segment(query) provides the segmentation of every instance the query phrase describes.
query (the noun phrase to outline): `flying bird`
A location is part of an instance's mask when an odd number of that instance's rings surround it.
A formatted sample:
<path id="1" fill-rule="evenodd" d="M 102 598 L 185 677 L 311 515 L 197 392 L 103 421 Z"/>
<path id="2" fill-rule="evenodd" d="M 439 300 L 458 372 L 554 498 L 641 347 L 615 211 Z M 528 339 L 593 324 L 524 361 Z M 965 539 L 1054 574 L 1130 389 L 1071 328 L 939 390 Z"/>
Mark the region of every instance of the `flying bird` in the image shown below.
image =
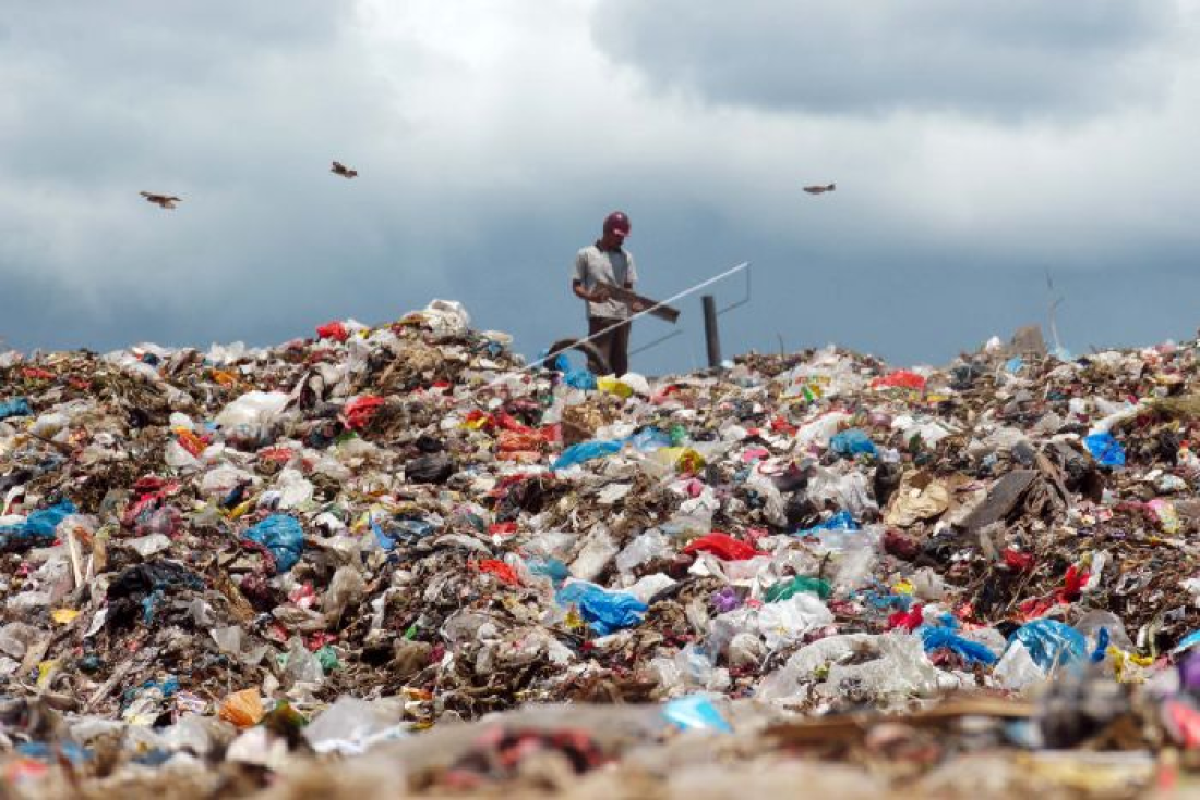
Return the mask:
<path id="1" fill-rule="evenodd" d="M 823 193 L 836 190 L 836 183 L 832 183 L 826 186 L 819 185 L 807 186 L 803 188 L 804 191 L 814 196 L 823 194 Z"/>
<path id="2" fill-rule="evenodd" d="M 358 176 L 358 171 L 351 169 L 339 162 L 333 161 L 331 171 L 335 174 L 348 178 L 353 178 Z"/>
<path id="3" fill-rule="evenodd" d="M 179 197 L 156 194 L 141 190 L 140 195 L 145 198 L 148 202 L 156 204 L 161 208 L 169 210 L 177 208 L 177 203 L 181 201 Z"/>

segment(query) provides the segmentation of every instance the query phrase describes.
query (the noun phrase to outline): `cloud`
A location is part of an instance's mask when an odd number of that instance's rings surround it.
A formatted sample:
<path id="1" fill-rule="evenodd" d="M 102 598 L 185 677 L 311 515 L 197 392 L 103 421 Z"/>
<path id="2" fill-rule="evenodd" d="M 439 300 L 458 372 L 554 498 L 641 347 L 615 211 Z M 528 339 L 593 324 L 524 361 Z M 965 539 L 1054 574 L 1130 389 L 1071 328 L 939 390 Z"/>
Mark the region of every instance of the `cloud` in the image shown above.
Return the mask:
<path id="1" fill-rule="evenodd" d="M 1162 76 L 1148 55 L 1168 38 L 1179 18 L 1174 4 L 1165 0 L 1098 0 L 1086 3 L 1049 3 L 1038 0 L 1009 0 L 991 3 L 956 0 L 855 0 L 747 0 L 734 6 L 678 0 L 611 0 L 595 8 L 595 41 L 618 62 L 637 68 L 659 89 L 683 91 L 715 103 L 742 104 L 769 111 L 797 111 L 821 114 L 876 116 L 906 109 L 945 111 L 1008 120 L 1036 117 L 1068 118 L 1096 114 L 1117 104 L 1153 95 Z"/>
<path id="2" fill-rule="evenodd" d="M 753 304 L 721 317 L 725 353 L 839 341 L 902 360 L 936 359 L 1045 314 L 1044 270 L 1051 269 L 1069 297 L 1059 323 L 1067 344 L 1150 340 L 1191 330 L 1195 321 L 1181 294 L 1200 236 L 1178 210 L 1200 203 L 1200 190 L 1187 170 L 1200 109 L 1195 52 L 1184 26 L 1149 59 L 1165 77 L 1154 93 L 1130 99 L 1109 71 L 1097 73 L 1089 114 L 1072 98 L 1013 104 L 1002 97 L 910 101 L 885 113 L 805 111 L 792 100 L 714 100 L 697 88 L 667 91 L 614 53 L 613 36 L 648 42 L 658 17 L 611 0 L 568 0 L 541 6 L 533 24 L 525 0 L 302 2 L 277 21 L 278 7 L 221 1 L 193 8 L 119 0 L 72 11 L 57 1 L 22 5 L 4 20 L 0 117 L 0 336 L 23 348 L 89 345 L 98 351 L 143 340 L 204 346 L 213 340 L 273 344 L 335 318 L 387 321 L 438 296 L 464 301 L 478 326 L 509 330 L 528 355 L 584 326 L 582 307 L 568 293 L 572 257 L 614 207 L 630 212 L 644 291 L 662 298 L 745 259 L 754 262 Z M 947 29 L 986 50 L 1028 34 L 1031 54 L 1085 62 L 1103 49 L 1139 76 L 1159 21 L 1154 11 L 1103 1 L 1069 32 L 1048 24 L 1069 18 L 1021 16 L 980 5 L 980 22 L 947 10 Z M 932 37 L 869 0 L 863 21 L 839 11 L 811 17 L 834 63 L 853 55 L 843 27 L 907 30 L 916 42 Z M 684 334 L 634 359 L 650 372 L 689 369 L 705 360 L 697 297 L 682 300 Z M 761 3 L 725 25 L 731 45 L 759 37 L 772 59 L 780 37 Z M 141 188 L 183 195 L 180 210 L 165 213 L 136 196 Z M 635 325 L 635 345 L 671 331 L 657 320 Z M 839 191 L 820 199 L 802 195 L 802 184 L 837 180 Z M 328 174 L 335 157 L 362 171 L 352 182 Z M 741 284 L 713 287 L 721 306 L 741 297 Z M 680 38 L 694 30 L 692 11 L 678 8 Z M 1130 313 L 1102 310 L 1115 296 Z M 1009 124 L 1018 107 L 1036 118 Z M 958 71 L 973 76 L 973 54 Z"/>

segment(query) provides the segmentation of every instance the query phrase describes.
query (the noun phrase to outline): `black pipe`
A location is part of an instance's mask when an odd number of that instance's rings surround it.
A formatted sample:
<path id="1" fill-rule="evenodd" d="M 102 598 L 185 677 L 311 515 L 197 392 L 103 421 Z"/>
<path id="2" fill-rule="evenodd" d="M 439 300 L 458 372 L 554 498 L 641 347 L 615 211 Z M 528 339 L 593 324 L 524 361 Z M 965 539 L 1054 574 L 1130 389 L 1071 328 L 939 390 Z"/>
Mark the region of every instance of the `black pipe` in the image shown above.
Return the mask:
<path id="1" fill-rule="evenodd" d="M 714 295 L 704 295 L 702 299 L 709 368 L 719 368 L 721 363 L 720 339 L 717 319 L 718 315 Z"/>

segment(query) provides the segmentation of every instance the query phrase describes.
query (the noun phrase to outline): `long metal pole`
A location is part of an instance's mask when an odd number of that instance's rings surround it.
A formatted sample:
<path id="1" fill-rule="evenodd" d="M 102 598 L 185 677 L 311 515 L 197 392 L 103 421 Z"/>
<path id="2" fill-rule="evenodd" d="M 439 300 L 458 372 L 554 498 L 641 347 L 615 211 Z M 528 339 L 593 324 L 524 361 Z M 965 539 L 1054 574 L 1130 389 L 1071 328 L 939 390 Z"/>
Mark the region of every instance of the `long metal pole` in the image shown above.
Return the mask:
<path id="1" fill-rule="evenodd" d="M 674 302 L 733 275 L 749 267 L 750 262 L 743 262 L 726 271 L 713 276 L 645 309 L 630 316 L 628 320 L 617 322 L 585 338 L 577 339 L 579 343 L 591 341 L 626 323 L 631 322 L 647 314 L 652 313 L 655 309 L 666 306 Z M 521 371 L 531 371 L 549 359 L 537 359 L 525 366 Z"/>
<path id="2" fill-rule="evenodd" d="M 702 300 L 709 367 L 714 368 L 720 367 L 721 359 L 720 339 L 718 325 L 718 316 L 716 306 L 715 297 L 711 295 L 703 295 Z"/>

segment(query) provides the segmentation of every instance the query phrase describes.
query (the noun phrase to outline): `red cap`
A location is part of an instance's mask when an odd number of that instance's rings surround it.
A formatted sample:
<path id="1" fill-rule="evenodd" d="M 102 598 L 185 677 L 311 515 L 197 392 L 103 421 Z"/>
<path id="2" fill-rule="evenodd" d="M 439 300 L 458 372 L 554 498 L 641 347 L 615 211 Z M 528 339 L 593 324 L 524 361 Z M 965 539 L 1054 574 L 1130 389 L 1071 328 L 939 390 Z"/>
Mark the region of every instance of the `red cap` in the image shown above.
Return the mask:
<path id="1" fill-rule="evenodd" d="M 604 221 L 603 228 L 604 232 L 612 232 L 627 236 L 631 227 L 628 217 L 624 212 L 618 211 L 614 211 L 607 216 Z"/>

